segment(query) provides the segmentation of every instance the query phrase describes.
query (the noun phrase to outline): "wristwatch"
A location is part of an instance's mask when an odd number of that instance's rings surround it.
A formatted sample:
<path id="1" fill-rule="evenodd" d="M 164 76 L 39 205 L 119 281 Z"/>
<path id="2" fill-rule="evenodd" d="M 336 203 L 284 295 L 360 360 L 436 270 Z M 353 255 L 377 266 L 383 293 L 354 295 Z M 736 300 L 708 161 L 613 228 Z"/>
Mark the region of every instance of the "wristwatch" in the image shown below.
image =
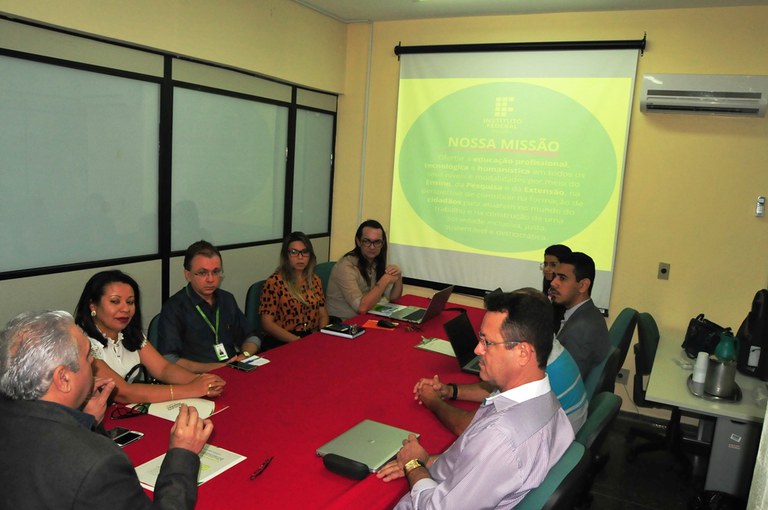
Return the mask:
<path id="1" fill-rule="evenodd" d="M 242 351 L 242 354 L 247 358 L 251 357 L 253 355 L 247 351 Z"/>
<path id="2" fill-rule="evenodd" d="M 409 461 L 404 465 L 404 473 L 406 478 L 410 472 L 417 468 L 422 467 L 426 468 L 426 466 L 421 460 L 417 459 L 413 459 Z"/>

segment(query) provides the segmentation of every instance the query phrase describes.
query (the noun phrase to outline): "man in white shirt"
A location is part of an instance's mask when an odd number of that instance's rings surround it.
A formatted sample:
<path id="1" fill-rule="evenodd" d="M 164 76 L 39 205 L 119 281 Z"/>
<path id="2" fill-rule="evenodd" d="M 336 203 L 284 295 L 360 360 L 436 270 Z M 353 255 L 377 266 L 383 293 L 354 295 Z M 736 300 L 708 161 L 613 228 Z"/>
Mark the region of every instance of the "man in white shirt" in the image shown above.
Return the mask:
<path id="1" fill-rule="evenodd" d="M 530 491 L 541 483 L 549 470 L 560 458 L 574 439 L 573 429 L 559 403 L 551 391 L 545 370 L 547 359 L 552 348 L 551 307 L 535 297 L 526 294 L 500 293 L 487 298 L 487 312 L 480 328 L 480 340 L 474 352 L 480 356 L 480 378 L 498 389 L 485 400 L 468 427 L 440 457 L 430 456 L 413 435 L 409 436 L 396 458 L 381 469 L 377 476 L 385 481 L 406 476 L 411 489 L 394 508 L 399 510 L 437 508 L 444 510 L 474 508 L 513 508 Z"/>

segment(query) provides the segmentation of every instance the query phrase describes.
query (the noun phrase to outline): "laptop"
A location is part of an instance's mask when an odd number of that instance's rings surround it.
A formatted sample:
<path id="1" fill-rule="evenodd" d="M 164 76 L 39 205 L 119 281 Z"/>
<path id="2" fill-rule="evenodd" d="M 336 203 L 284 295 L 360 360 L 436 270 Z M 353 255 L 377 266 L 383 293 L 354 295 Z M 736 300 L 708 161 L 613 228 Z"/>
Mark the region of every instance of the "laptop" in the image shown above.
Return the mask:
<path id="1" fill-rule="evenodd" d="M 452 346 L 460 367 L 462 371 L 474 374 L 479 374 L 480 370 L 479 366 L 480 356 L 474 355 L 474 350 L 477 345 L 478 340 L 473 327 L 466 313 L 462 313 L 447 322 L 443 325 L 445 331 Z"/>
<path id="2" fill-rule="evenodd" d="M 426 309 L 421 307 L 392 304 L 377 304 L 368 312 L 371 314 L 384 316 L 389 318 L 418 324 L 422 324 L 440 314 L 443 310 L 455 286 L 452 285 L 436 293 L 435 293 Z"/>
<path id="3" fill-rule="evenodd" d="M 411 434 L 419 436 L 419 434 L 371 420 L 366 419 L 322 446 L 316 450 L 317 455 L 322 457 L 328 454 L 335 454 L 367 465 L 370 472 L 375 472 L 396 455 L 402 446 L 404 440 Z"/>

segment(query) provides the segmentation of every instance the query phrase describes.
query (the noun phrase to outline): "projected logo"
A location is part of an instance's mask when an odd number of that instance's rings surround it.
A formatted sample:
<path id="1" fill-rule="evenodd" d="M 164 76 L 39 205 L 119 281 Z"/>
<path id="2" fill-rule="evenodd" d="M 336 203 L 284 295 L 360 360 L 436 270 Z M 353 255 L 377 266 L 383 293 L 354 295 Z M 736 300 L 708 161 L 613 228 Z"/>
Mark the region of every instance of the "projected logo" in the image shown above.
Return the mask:
<path id="1" fill-rule="evenodd" d="M 496 252 L 515 252 L 541 249 L 554 240 L 565 240 L 589 226 L 605 208 L 616 185 L 619 168 L 614 148 L 606 131 L 596 117 L 575 100 L 546 87 L 519 83 L 500 83 L 473 86 L 447 96 L 430 107 L 414 122 L 403 140 L 397 170 L 402 192 L 415 211 L 427 224 L 446 237 L 469 247 Z M 503 123 L 488 122 L 489 118 L 509 116 Z"/>
<path id="2" fill-rule="evenodd" d="M 514 97 L 497 97 L 495 101 L 494 116 L 497 117 L 506 117 L 514 111 L 513 103 L 514 101 Z"/>

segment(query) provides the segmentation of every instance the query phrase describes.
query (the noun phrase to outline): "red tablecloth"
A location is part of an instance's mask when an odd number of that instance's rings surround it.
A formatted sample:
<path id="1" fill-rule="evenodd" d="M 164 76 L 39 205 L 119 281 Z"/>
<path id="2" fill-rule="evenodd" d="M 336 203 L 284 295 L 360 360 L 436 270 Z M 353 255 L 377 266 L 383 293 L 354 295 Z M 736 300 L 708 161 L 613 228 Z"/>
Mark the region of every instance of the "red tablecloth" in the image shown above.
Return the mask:
<path id="1" fill-rule="evenodd" d="M 372 475 L 359 482 L 329 472 L 315 453 L 315 449 L 365 418 L 420 432 L 422 445 L 431 453 L 441 452 L 455 439 L 430 412 L 414 401 L 412 389 L 419 377 L 438 374 L 442 380 L 462 383 L 476 381 L 476 376 L 461 373 L 455 358 L 414 348 L 422 336 L 446 338 L 441 324 L 457 315 L 457 311 L 444 311 L 441 315 L 421 327 L 422 331 L 406 331 L 406 322 L 393 331 L 370 330 L 354 340 L 318 333 L 291 344 L 263 353 L 270 363 L 249 373 L 223 367 L 217 371 L 228 383 L 225 392 L 217 401 L 217 408 L 231 406 L 212 418 L 216 428 L 208 443 L 245 455 L 247 459 L 199 487 L 198 509 L 258 508 L 263 509 L 317 508 L 362 509 L 391 508 L 408 489 L 405 479 L 384 483 Z M 119 425 L 144 432 L 146 437 L 125 448 L 134 465 L 138 465 L 163 453 L 167 448 L 170 422 L 149 415 L 125 420 L 108 420 L 107 427 Z M 270 455 L 275 458 L 262 475 L 251 481 L 248 476 Z M 484 311 L 468 307 L 469 318 L 478 327 Z M 426 299 L 406 295 L 400 302 L 425 305 Z M 348 322 L 361 324 L 374 316 L 360 316 Z"/>

